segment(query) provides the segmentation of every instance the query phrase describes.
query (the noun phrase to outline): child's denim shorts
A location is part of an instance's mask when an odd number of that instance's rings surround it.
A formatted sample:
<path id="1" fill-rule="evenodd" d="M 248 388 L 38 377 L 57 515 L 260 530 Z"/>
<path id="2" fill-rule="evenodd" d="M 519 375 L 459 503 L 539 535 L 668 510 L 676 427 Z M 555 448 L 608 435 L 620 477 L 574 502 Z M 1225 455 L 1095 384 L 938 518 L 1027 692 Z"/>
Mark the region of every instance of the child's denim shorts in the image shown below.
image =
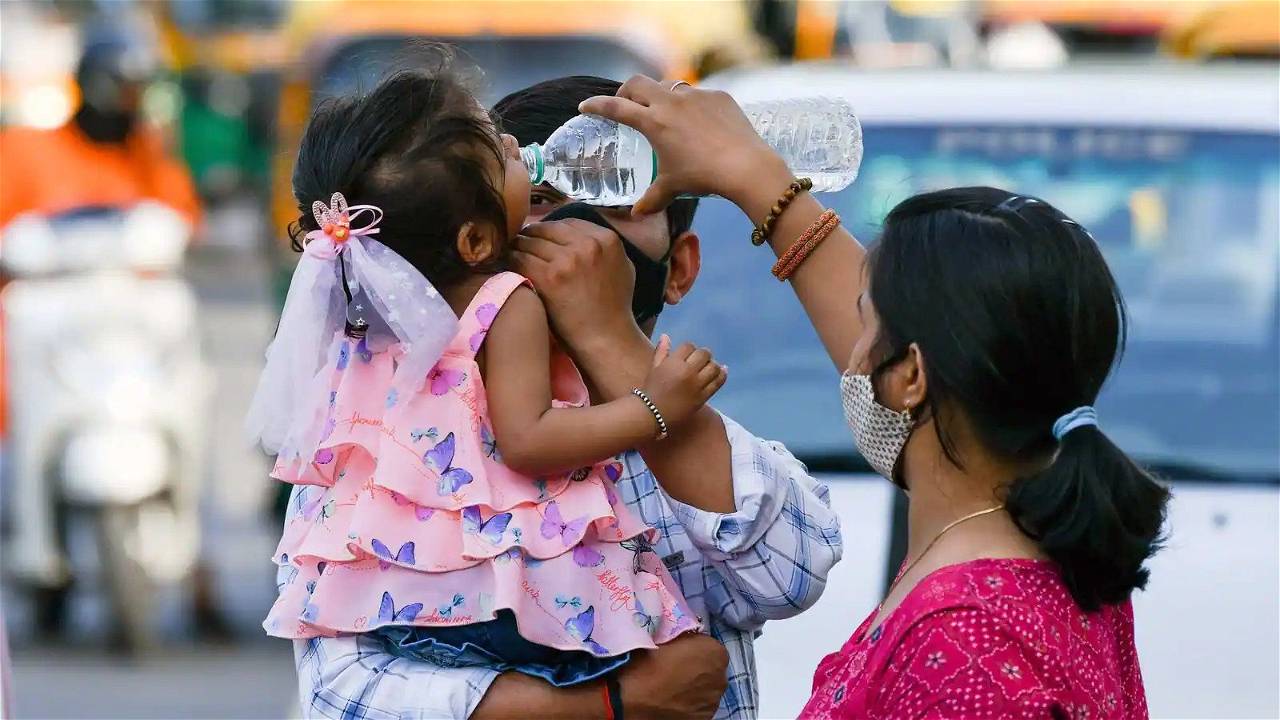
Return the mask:
<path id="1" fill-rule="evenodd" d="M 541 678 L 556 686 L 569 686 L 594 680 L 620 667 L 629 660 L 629 653 L 608 657 L 598 657 L 586 651 L 560 650 L 532 643 L 518 634 L 514 615 L 506 610 L 499 610 L 495 620 L 462 626 L 441 627 L 388 626 L 369 632 L 374 636 L 380 638 L 389 652 L 400 657 L 428 662 L 442 667 L 488 667 L 500 672 L 515 671 Z"/>

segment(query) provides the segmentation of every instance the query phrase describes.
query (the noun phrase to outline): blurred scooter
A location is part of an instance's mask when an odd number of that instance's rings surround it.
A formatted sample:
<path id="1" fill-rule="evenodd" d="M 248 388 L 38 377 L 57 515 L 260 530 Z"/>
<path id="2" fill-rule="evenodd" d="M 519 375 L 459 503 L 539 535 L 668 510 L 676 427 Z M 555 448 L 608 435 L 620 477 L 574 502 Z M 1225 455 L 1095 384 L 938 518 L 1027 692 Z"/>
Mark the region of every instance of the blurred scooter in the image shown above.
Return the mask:
<path id="1" fill-rule="evenodd" d="M 123 649 L 134 654 L 153 644 L 153 591 L 160 585 L 182 581 L 192 572 L 199 546 L 198 500 L 206 432 L 209 376 L 201 357 L 194 293 L 178 272 L 192 231 L 181 215 L 160 204 L 145 202 L 129 208 L 87 208 L 49 217 L 29 215 L 14 219 L 0 236 L 0 270 L 8 280 L 2 295 L 10 435 L 4 464 L 9 535 L 3 542 L 5 571 L 32 597 L 36 615 L 46 630 L 60 626 L 75 569 L 95 566 L 91 559 L 71 557 L 70 528 L 78 522 L 90 521 L 97 531 L 97 563 Z"/>

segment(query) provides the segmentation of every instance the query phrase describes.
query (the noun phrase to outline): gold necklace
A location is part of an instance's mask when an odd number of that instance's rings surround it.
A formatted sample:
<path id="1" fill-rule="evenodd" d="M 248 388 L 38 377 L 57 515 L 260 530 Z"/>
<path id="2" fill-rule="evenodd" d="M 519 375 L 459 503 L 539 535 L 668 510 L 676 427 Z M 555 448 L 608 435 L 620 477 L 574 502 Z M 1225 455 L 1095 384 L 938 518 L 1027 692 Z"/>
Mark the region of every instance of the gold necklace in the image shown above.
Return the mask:
<path id="1" fill-rule="evenodd" d="M 885 598 L 880 605 L 881 609 L 901 581 L 923 558 L 934 545 L 949 531 L 961 524 L 970 520 L 999 511 L 1005 508 L 1004 503 L 975 512 L 957 519 L 947 525 L 933 537 L 923 550 L 895 579 L 891 584 Z"/>

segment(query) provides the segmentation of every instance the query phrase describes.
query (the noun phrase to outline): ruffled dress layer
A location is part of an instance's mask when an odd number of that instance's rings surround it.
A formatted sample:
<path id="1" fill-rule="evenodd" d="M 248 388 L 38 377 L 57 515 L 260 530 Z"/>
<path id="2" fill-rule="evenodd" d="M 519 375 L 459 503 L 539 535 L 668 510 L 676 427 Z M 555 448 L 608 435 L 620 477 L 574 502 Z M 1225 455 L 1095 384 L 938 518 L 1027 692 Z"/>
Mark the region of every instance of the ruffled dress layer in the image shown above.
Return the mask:
<path id="1" fill-rule="evenodd" d="M 305 487 L 297 494 L 274 560 L 291 571 L 263 626 L 272 636 L 298 638 L 358 633 L 385 626 L 459 626 L 492 620 L 499 609 L 512 611 L 521 637 L 542 646 L 609 656 L 660 644 L 699 626 L 668 572 L 650 547 L 654 531 L 635 518 L 619 499 L 613 483 L 622 467 L 612 460 L 548 477 L 530 478 L 506 468 L 488 421 L 486 397 L 475 357 L 489 327 L 512 292 L 527 280 L 507 272 L 487 282 L 463 316 L 459 333 L 416 395 L 399 398 L 391 386 L 398 348 L 378 348 L 376 339 L 336 338 L 328 367 L 330 393 L 320 447 L 312 458 L 278 460 L 272 477 Z M 582 406 L 589 401 L 582 378 L 566 356 L 555 351 L 550 370 L 556 406 Z"/>

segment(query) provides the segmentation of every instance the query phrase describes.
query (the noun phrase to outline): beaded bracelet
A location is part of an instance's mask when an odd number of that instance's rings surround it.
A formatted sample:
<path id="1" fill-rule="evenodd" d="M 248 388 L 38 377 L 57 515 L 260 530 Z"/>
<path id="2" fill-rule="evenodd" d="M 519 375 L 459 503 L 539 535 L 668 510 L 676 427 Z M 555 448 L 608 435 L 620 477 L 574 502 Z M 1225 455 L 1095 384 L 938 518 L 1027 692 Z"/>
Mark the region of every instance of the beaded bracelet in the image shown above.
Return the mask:
<path id="1" fill-rule="evenodd" d="M 649 397 L 646 392 L 638 388 L 634 388 L 631 393 L 640 399 L 654 417 L 659 429 L 656 439 L 660 441 L 668 438 L 668 428 L 665 419 L 659 410 Z"/>
<path id="2" fill-rule="evenodd" d="M 798 178 L 790 184 L 787 189 L 772 207 L 770 212 L 752 232 L 751 238 L 753 245 L 760 246 L 767 240 L 777 219 L 794 200 L 799 193 L 811 190 L 813 183 L 810 178 Z"/>
<path id="3" fill-rule="evenodd" d="M 841 222 L 839 215 L 832 210 L 828 209 L 822 213 L 816 221 L 810 225 L 796 242 L 792 244 L 779 260 L 773 265 L 772 273 L 780 281 L 786 281 L 791 277 L 817 246 L 827 238 Z"/>

